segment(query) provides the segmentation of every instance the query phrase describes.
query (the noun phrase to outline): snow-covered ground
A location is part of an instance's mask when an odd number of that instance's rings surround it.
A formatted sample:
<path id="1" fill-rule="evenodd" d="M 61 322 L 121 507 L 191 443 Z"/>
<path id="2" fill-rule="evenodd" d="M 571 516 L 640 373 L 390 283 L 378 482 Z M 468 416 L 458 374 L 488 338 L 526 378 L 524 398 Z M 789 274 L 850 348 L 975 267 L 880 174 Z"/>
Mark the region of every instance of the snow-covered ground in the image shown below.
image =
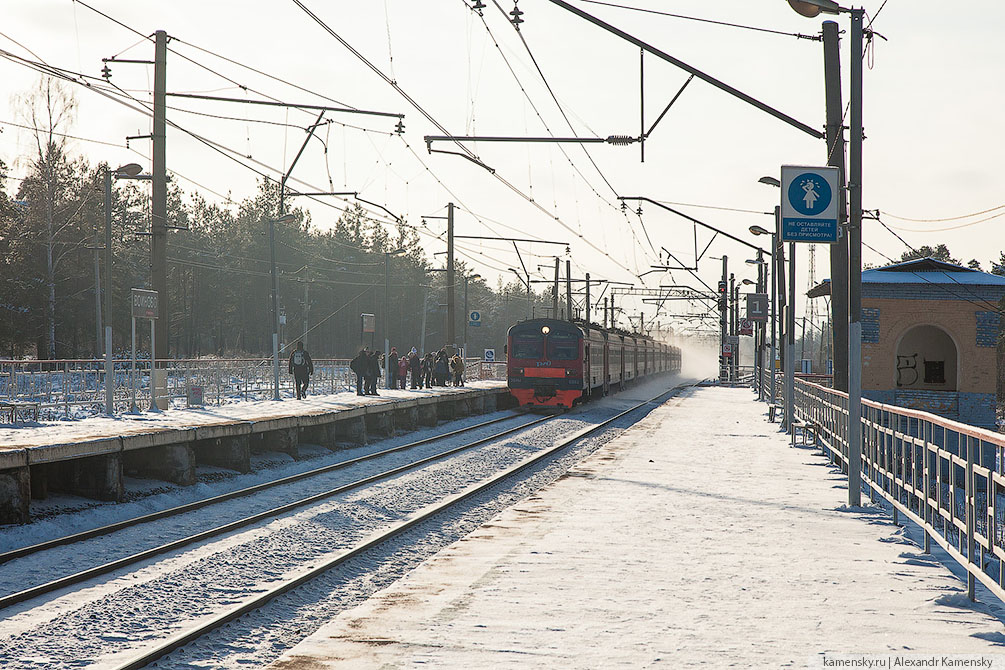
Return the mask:
<path id="1" fill-rule="evenodd" d="M 438 498 L 460 490 L 521 459 L 564 434 L 588 426 L 668 387 L 668 379 L 645 383 L 536 428 L 529 433 L 482 447 L 454 458 L 233 533 L 92 581 L 86 586 L 9 608 L 0 614 L 0 668 L 109 667 L 130 657 L 138 648 L 250 596 L 348 546 L 381 527 L 400 520 Z M 416 528 L 387 548 L 361 556 L 358 560 L 232 624 L 224 632 L 158 662 L 164 668 L 264 666 L 339 612 L 360 602 L 517 500 L 558 477 L 578 459 L 624 429 L 634 419 L 626 419 L 608 435 L 583 441 L 580 447 L 502 491 L 488 492 L 450 519 Z M 261 510 L 371 473 L 390 464 L 382 461 L 276 489 L 255 496 L 158 522 L 1 566 L 0 580 L 6 593 L 106 560 L 215 524 L 241 513 Z M 59 530 L 78 530 L 134 513 L 185 502 L 197 492 L 176 488 L 126 505 L 101 507 L 55 517 L 44 523 L 0 530 L 0 543 L 23 546 L 57 535 Z M 200 497 L 247 485 L 262 472 L 240 478 L 200 484 Z M 365 448 L 374 449 L 417 439 L 431 430 Z M 286 462 L 272 476 L 306 468 L 306 464 Z M 341 454 L 318 455 L 319 461 L 357 454 Z M 458 426 L 450 423 L 434 430 L 442 433 Z M 465 423 L 476 423 L 490 417 L 469 417 Z"/>
<path id="2" fill-rule="evenodd" d="M 934 659 L 938 668 L 942 654 L 961 654 L 1005 668 L 1005 634 L 1000 603 L 969 603 L 964 586 L 935 556 L 928 555 L 877 506 L 847 509 L 844 478 L 814 450 L 791 447 L 747 389 L 700 388 L 656 410 L 551 485 L 502 512 L 415 569 L 411 574 L 338 616 L 270 666 L 276 670 L 423 666 L 441 668 L 689 668 L 867 667 L 831 664 L 843 654 L 880 654 L 893 668 L 892 659 Z"/>

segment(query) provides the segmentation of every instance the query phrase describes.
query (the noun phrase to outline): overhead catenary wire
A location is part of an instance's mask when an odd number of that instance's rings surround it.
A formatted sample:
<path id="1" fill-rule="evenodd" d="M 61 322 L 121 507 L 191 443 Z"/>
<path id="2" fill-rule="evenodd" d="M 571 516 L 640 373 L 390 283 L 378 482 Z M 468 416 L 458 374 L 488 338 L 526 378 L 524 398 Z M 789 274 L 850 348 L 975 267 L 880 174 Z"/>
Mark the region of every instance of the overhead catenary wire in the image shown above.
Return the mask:
<path id="1" fill-rule="evenodd" d="M 402 89 L 400 85 L 392 80 L 361 53 L 353 47 L 333 29 L 319 17 L 310 10 L 301 0 L 292 0 L 299 7 L 326 32 L 335 39 L 360 60 L 403 97 L 421 114 L 445 135 L 451 135 L 435 118 Z M 634 275 L 633 271 L 587 238 L 579 234 L 556 214 L 547 209 L 497 172 L 493 170 L 490 174 L 498 181 L 525 200 L 534 207 L 574 235 L 583 240 L 585 244 L 599 253 L 613 263 L 630 274 Z M 481 163 L 475 154 L 462 143 L 454 141 L 464 155 Z"/>

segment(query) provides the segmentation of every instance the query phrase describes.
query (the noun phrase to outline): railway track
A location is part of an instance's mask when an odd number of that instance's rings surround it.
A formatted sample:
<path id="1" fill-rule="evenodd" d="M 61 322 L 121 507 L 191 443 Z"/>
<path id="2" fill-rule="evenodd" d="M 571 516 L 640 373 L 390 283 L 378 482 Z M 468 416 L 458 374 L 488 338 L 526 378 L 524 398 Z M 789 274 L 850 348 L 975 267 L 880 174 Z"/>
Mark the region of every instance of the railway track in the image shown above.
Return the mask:
<path id="1" fill-rule="evenodd" d="M 170 552 L 250 525 L 406 472 L 549 420 L 555 417 L 545 415 L 497 433 L 359 480 L 209 529 L 109 562 L 0 597 L 0 610 L 48 593 L 82 583 L 88 580 Z M 70 545 L 131 527 L 190 512 L 273 488 L 344 469 L 352 466 L 480 430 L 496 424 L 526 416 L 525 412 L 514 412 L 509 415 L 413 442 L 342 461 L 301 473 L 190 503 L 0 554 L 0 564 L 14 559 L 27 557 L 56 547 Z"/>
<path id="2" fill-rule="evenodd" d="M 419 511 L 410 517 L 384 530 L 374 534 L 350 548 L 340 552 L 296 577 L 284 582 L 237 606 L 176 634 L 123 663 L 113 666 L 115 670 L 135 670 L 145 667 L 170 653 L 243 616 L 262 607 L 274 599 L 312 581 L 327 572 L 372 549 L 379 547 L 412 528 L 430 520 L 484 492 L 550 459 L 580 440 L 604 429 L 629 414 L 675 395 L 688 385 L 680 385 L 637 404 L 605 420 L 572 433 L 551 446 L 540 450 L 492 476 Z"/>

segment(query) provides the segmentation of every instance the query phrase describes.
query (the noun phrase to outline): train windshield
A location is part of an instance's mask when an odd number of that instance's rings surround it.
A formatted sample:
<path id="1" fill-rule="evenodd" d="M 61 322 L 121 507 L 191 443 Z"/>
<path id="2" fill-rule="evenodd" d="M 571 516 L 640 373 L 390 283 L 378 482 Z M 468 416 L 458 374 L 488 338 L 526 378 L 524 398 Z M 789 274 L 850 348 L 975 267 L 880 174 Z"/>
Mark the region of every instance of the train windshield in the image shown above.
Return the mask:
<path id="1" fill-rule="evenodd" d="M 514 358 L 519 359 L 541 359 L 543 356 L 543 342 L 540 335 L 532 334 L 526 334 L 522 335 L 513 335 L 513 350 L 510 355 Z"/>
<path id="2" fill-rule="evenodd" d="M 548 338 L 548 358 L 552 360 L 574 360 L 578 358 L 579 354 L 579 336 L 574 333 L 552 333 Z"/>

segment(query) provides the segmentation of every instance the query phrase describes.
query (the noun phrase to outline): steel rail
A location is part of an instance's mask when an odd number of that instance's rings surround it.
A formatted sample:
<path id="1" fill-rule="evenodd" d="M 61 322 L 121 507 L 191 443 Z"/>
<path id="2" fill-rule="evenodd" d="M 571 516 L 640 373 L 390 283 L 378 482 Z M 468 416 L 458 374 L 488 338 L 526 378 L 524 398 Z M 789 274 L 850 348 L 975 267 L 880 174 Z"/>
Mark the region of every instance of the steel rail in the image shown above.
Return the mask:
<path id="1" fill-rule="evenodd" d="M 294 510 L 415 469 L 458 453 L 498 439 L 504 436 L 530 427 L 552 419 L 559 415 L 551 415 L 542 417 L 495 434 L 371 476 L 304 498 L 213 528 L 85 570 L 8 595 L 0 598 L 0 610 L 5 608 L 60 589 L 78 584 L 93 578 L 210 538 L 230 532 L 258 522 L 263 521 Z M 401 449 L 397 447 L 387 452 Z"/>
<path id="2" fill-rule="evenodd" d="M 672 397 L 691 384 L 677 385 L 604 421 L 577 431 L 559 442 L 535 454 L 487 479 L 424 509 L 413 517 L 397 524 L 385 531 L 377 533 L 353 548 L 342 552 L 322 564 L 287 582 L 264 593 L 230 611 L 214 617 L 185 632 L 179 634 L 123 664 L 115 666 L 113 670 L 138 670 L 211 631 L 261 607 L 273 599 L 290 591 L 335 567 L 467 500 L 482 492 L 560 452 L 579 440 L 606 427 L 630 413 L 658 401 L 665 396 Z"/>
<path id="3" fill-rule="evenodd" d="M 509 415 L 421 440 L 335 463 L 308 471 L 167 509 L 24 547 L 0 553 L 0 564 L 45 550 L 108 534 L 122 529 L 195 510 L 262 491 L 270 488 L 338 470 L 359 463 L 399 451 L 403 451 L 442 439 L 473 431 L 490 425 L 522 416 L 525 412 L 515 412 Z"/>

